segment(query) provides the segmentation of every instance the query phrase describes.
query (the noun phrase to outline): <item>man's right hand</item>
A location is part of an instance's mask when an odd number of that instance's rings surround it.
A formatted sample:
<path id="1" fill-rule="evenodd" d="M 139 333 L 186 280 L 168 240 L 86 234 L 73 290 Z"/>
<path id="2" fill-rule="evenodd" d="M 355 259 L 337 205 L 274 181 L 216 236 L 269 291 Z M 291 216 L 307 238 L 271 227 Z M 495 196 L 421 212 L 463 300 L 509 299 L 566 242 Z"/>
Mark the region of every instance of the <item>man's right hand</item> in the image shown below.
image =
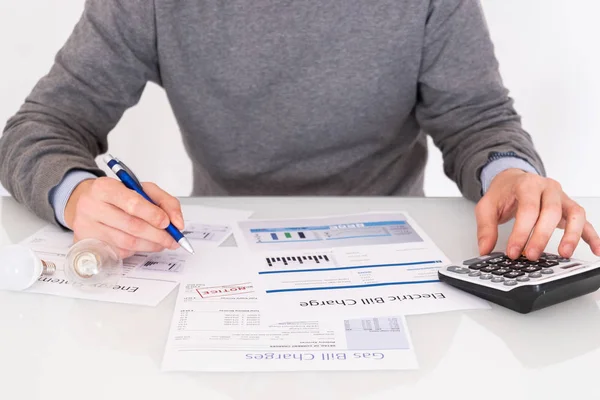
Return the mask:
<path id="1" fill-rule="evenodd" d="M 114 247 L 122 258 L 127 258 L 137 252 L 157 252 L 167 249 L 175 249 L 180 246 L 165 230 L 171 221 L 179 230 L 184 230 L 184 222 L 179 201 L 152 183 L 142 183 L 143 189 L 156 205 L 152 204 L 134 191 L 129 189 L 116 179 L 105 177 L 95 179 L 85 180 L 79 184 L 72 193 L 65 208 L 65 221 L 67 225 L 74 233 L 75 242 L 89 238 L 99 239 Z"/>

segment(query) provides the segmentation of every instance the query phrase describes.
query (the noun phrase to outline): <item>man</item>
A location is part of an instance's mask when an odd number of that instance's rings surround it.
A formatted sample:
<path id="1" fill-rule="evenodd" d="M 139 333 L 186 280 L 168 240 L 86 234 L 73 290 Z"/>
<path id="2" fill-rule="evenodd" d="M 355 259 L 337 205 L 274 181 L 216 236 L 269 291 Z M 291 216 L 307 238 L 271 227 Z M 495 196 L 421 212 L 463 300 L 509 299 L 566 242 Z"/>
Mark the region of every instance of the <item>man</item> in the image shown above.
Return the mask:
<path id="1" fill-rule="evenodd" d="M 137 251 L 157 251 L 178 246 L 163 229 L 170 220 L 181 229 L 183 223 L 179 202 L 151 182 L 144 187 L 159 206 L 154 206 L 116 180 L 103 177 L 93 158 L 107 151 L 107 136 L 127 109 L 135 105 L 148 81 L 165 88 L 194 167 L 194 195 L 423 195 L 423 172 L 426 161 L 426 137 L 428 133 L 443 153 L 445 173 L 456 182 L 465 197 L 478 203 L 476 209 L 480 253 L 488 253 L 496 246 L 498 225 L 517 217 L 506 251 L 514 259 L 524 251 L 531 260 L 540 256 L 556 226 L 566 229 L 558 253 L 569 258 L 581 238 L 600 256 L 600 238 L 586 219 L 584 210 L 564 193 L 558 183 L 545 177 L 544 167 L 503 86 L 480 4 L 475 0 L 189 0 L 88 0 L 82 17 L 46 77 L 40 80 L 18 113 L 8 123 L 0 143 L 0 178 L 12 195 L 39 216 L 73 230 L 76 240 L 94 236 L 119 247 L 122 257 Z M 142 149 L 150 155 L 161 149 Z"/>

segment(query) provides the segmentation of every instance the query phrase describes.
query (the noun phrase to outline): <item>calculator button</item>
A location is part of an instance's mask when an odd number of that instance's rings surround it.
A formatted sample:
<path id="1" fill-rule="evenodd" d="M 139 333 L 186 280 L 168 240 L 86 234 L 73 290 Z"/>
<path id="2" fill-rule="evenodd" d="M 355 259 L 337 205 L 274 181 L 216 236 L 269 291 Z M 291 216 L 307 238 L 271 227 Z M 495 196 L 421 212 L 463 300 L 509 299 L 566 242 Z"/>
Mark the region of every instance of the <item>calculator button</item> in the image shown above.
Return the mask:
<path id="1" fill-rule="evenodd" d="M 515 280 L 506 280 L 504 283 L 504 285 L 508 286 L 512 286 L 517 285 L 517 281 Z"/>
<path id="2" fill-rule="evenodd" d="M 542 276 L 541 272 L 537 271 L 536 272 L 530 273 L 529 276 L 531 278 L 538 278 Z"/>
<path id="3" fill-rule="evenodd" d="M 558 263 L 560 262 L 549 260 L 548 261 L 542 262 L 538 264 L 539 267 L 546 268 L 552 267 L 560 264 Z"/>
<path id="4" fill-rule="evenodd" d="M 530 280 L 530 278 L 528 276 L 524 275 L 522 276 L 520 276 L 515 279 L 519 282 L 526 282 Z"/>
<path id="5" fill-rule="evenodd" d="M 489 273 L 499 268 L 494 266 L 489 266 L 481 269 L 480 271 L 484 273 Z"/>
<path id="6" fill-rule="evenodd" d="M 511 269 L 504 268 L 500 268 L 492 272 L 492 274 L 497 275 L 503 275 L 511 271 L 509 270 Z"/>
<path id="7" fill-rule="evenodd" d="M 512 269 L 519 269 L 529 266 L 525 263 L 521 262 L 514 262 L 516 263 L 511 266 Z"/>
<path id="8" fill-rule="evenodd" d="M 568 262 L 572 261 L 568 258 L 561 258 L 563 257 L 557 259 L 559 260 L 556 261 L 563 262 Z"/>
<path id="9" fill-rule="evenodd" d="M 481 262 L 469 266 L 469 268 L 474 270 L 478 270 L 485 267 L 489 266 L 489 264 L 485 262 Z"/>
<path id="10" fill-rule="evenodd" d="M 473 264 L 478 262 L 482 262 L 482 260 L 485 260 L 491 258 L 495 258 L 503 255 L 502 253 L 496 252 L 495 253 L 491 253 L 485 256 L 482 256 L 467 260 L 463 261 L 463 265 L 468 265 Z"/>
<path id="11" fill-rule="evenodd" d="M 542 268 L 541 273 L 546 275 L 553 274 L 554 272 L 554 270 L 550 269 L 543 269 Z"/>
<path id="12" fill-rule="evenodd" d="M 540 270 L 542 268 L 535 266 L 529 266 L 522 269 L 523 273 L 524 272 L 530 273 L 535 272 Z"/>
<path id="13" fill-rule="evenodd" d="M 491 264 L 496 264 L 500 263 L 505 260 L 504 259 L 503 257 L 498 257 L 488 260 L 487 262 Z"/>
<path id="14" fill-rule="evenodd" d="M 512 278 L 517 278 L 517 277 L 525 275 L 525 273 L 524 272 L 516 271 L 512 271 L 504 275 L 505 278 L 514 279 Z"/>
<path id="15" fill-rule="evenodd" d="M 477 277 L 481 275 L 481 272 L 479 271 L 472 271 L 467 275 L 470 277 Z"/>
<path id="16" fill-rule="evenodd" d="M 487 280 L 492 279 L 493 275 L 489 273 L 483 273 L 479 278 L 483 280 Z"/>
<path id="17" fill-rule="evenodd" d="M 491 282 L 496 283 L 500 283 L 504 281 L 504 278 L 501 276 L 496 276 L 491 279 Z"/>
<path id="18" fill-rule="evenodd" d="M 517 261 L 508 260 L 504 260 L 497 265 L 500 265 L 502 267 L 509 267 L 515 264 L 516 262 Z"/>
<path id="19" fill-rule="evenodd" d="M 448 271 L 453 272 L 460 274 L 466 274 L 470 272 L 471 271 L 467 268 L 455 266 L 449 266 L 447 269 Z"/>
<path id="20" fill-rule="evenodd" d="M 558 255 L 552 254 L 544 253 L 544 258 L 547 260 L 556 260 L 560 257 Z"/>

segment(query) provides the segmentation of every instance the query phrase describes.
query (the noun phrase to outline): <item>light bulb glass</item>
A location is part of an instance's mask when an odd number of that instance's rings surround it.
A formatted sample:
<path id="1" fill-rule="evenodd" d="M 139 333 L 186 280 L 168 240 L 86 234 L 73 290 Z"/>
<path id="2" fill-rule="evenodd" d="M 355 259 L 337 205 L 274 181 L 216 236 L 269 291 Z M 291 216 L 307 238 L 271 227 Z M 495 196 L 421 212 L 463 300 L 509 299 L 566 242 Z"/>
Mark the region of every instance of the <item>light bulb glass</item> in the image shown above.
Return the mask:
<path id="1" fill-rule="evenodd" d="M 114 248 L 102 241 L 94 239 L 85 239 L 76 243 L 70 248 L 65 261 L 64 271 L 69 281 L 85 286 L 106 287 L 113 285 L 122 277 L 123 271 L 123 265 L 122 260 L 118 255 Z"/>
<path id="2" fill-rule="evenodd" d="M 42 262 L 31 249 L 24 246 L 16 245 L 11 245 L 0 248 L 0 290 L 20 291 L 29 288 L 41 275 L 44 270 Z"/>

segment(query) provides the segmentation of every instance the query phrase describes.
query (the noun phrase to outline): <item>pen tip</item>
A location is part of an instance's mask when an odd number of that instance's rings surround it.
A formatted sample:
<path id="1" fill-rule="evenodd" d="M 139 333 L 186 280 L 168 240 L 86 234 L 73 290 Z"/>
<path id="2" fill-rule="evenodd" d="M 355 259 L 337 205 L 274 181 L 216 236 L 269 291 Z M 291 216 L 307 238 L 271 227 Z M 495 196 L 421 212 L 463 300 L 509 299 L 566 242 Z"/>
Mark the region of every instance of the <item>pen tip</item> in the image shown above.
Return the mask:
<path id="1" fill-rule="evenodd" d="M 193 254 L 195 254 L 195 252 L 188 240 L 186 238 L 182 238 L 179 242 L 180 246 L 185 249 L 188 253 Z"/>

